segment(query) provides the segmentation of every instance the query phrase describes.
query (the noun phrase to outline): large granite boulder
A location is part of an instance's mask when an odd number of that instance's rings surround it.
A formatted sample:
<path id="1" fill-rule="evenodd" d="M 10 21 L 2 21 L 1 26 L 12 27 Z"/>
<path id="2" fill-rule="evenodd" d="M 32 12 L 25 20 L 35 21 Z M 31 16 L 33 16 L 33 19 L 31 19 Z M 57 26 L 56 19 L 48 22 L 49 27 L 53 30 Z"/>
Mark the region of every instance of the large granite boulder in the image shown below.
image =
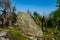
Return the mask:
<path id="1" fill-rule="evenodd" d="M 36 40 L 40 38 L 40 40 L 43 40 L 41 39 L 43 36 L 43 32 L 42 31 L 36 24 L 30 15 L 27 13 L 20 12 L 19 14 L 18 12 L 17 19 L 17 23 L 20 28 L 23 32 L 25 36 L 26 36 L 33 40 Z"/>

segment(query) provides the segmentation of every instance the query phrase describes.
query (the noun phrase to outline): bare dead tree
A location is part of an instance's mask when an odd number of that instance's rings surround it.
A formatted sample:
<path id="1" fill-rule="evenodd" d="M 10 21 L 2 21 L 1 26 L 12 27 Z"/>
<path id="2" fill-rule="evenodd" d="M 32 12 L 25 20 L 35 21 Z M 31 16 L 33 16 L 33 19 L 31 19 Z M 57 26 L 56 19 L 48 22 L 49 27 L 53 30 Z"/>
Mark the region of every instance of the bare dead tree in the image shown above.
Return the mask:
<path id="1" fill-rule="evenodd" d="M 13 20 L 16 20 L 16 16 L 15 12 L 16 10 L 15 5 L 12 9 L 11 4 L 11 0 L 0 0 L 0 7 L 2 7 L 3 8 L 2 13 L 2 18 L 4 19 L 3 24 L 7 23 L 8 21 L 9 23 L 10 27 L 11 25 Z"/>

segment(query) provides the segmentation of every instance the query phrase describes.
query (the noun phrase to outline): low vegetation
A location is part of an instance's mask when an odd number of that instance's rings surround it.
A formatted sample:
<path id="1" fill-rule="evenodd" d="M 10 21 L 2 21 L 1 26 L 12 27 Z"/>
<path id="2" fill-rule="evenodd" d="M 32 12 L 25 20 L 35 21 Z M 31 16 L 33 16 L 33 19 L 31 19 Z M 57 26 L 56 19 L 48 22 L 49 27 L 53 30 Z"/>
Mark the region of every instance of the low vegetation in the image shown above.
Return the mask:
<path id="1" fill-rule="evenodd" d="M 22 35 L 22 31 L 21 30 L 16 28 L 12 29 L 10 28 L 6 28 L 7 32 L 11 34 L 14 38 L 15 35 L 15 40 L 28 40 L 30 39 Z"/>

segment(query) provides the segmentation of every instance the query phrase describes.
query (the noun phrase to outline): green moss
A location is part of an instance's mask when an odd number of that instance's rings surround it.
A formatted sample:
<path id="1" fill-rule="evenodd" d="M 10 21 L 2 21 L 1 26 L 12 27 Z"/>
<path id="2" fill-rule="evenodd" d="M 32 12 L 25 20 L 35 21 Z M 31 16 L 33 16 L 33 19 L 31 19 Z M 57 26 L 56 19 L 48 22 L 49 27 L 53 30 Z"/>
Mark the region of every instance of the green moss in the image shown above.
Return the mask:
<path id="1" fill-rule="evenodd" d="M 44 33 L 43 37 L 46 38 L 53 38 L 55 36 L 51 34 Z"/>
<path id="2" fill-rule="evenodd" d="M 21 36 L 17 39 L 20 40 L 29 40 L 29 39 L 23 36 Z"/>
<path id="3" fill-rule="evenodd" d="M 7 29 L 7 31 L 14 35 L 22 34 L 23 33 L 19 30 L 15 29 Z"/>

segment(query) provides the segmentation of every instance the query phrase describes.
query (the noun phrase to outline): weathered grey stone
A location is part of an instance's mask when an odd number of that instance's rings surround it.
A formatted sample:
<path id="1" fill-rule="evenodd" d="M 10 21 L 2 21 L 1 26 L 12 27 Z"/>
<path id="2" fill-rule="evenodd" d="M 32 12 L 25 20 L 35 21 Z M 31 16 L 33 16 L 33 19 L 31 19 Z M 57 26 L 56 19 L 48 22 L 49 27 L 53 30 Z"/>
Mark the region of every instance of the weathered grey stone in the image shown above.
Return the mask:
<path id="1" fill-rule="evenodd" d="M 30 36 L 37 37 L 43 37 L 43 32 L 42 31 L 36 24 L 29 14 L 27 13 L 20 12 L 17 16 L 17 23 L 20 28 L 24 33 L 26 35 L 32 37 Z"/>
<path id="2" fill-rule="evenodd" d="M 7 38 L 5 39 L 4 37 L 0 37 L 0 40 L 10 40 Z"/>
<path id="3" fill-rule="evenodd" d="M 5 37 L 7 34 L 8 33 L 4 30 L 0 30 L 0 40 L 9 40 L 9 38 L 5 38 Z"/>
<path id="4" fill-rule="evenodd" d="M 7 32 L 0 30 L 0 37 L 3 36 L 5 36 Z"/>

